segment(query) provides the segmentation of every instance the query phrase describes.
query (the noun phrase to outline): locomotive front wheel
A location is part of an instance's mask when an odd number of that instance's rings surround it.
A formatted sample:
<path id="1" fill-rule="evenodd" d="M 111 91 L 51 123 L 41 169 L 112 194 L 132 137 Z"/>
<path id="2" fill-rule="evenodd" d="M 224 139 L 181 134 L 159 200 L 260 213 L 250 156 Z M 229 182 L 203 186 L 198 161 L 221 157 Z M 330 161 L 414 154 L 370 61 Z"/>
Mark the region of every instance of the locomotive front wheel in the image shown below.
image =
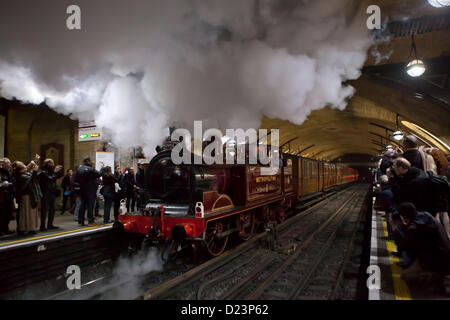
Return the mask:
<path id="1" fill-rule="evenodd" d="M 229 230 L 229 224 L 223 221 L 212 221 L 207 223 L 207 230 L 206 230 L 204 243 L 207 250 L 209 254 L 215 257 L 221 255 L 224 251 L 227 245 L 229 236 L 230 235 L 222 236 L 222 232 L 223 233 Z"/>
<path id="2" fill-rule="evenodd" d="M 254 232 L 255 222 L 255 216 L 253 213 L 247 212 L 249 213 L 241 213 L 238 217 L 238 222 L 237 224 L 239 228 L 239 237 L 244 241 L 248 241 L 252 236 Z"/>

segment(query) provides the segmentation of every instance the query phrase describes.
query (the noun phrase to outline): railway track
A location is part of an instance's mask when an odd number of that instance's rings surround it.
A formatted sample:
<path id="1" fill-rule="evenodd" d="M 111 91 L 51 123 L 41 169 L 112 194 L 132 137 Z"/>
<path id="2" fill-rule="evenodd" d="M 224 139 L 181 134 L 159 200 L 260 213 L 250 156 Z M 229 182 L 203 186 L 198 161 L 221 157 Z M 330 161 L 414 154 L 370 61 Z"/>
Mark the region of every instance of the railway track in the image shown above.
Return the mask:
<path id="1" fill-rule="evenodd" d="M 136 299 L 271 299 L 292 299 L 301 296 L 302 292 L 310 290 L 309 286 L 316 277 L 314 272 L 326 256 L 341 227 L 350 217 L 355 215 L 355 206 L 363 207 L 362 201 L 367 193 L 367 187 L 354 186 L 335 195 L 292 218 L 277 227 L 276 232 L 272 230 L 259 235 L 236 248 L 195 268 L 181 275 L 150 289 Z M 336 295 L 343 272 L 337 270 L 338 280 L 333 282 L 330 297 Z M 270 237 L 277 238 L 276 245 L 267 250 L 267 244 L 271 242 Z"/>
<path id="2" fill-rule="evenodd" d="M 283 263 L 283 265 L 274 272 L 261 284 L 244 298 L 248 300 L 263 299 L 289 299 L 289 300 L 301 298 L 303 293 L 308 291 L 323 291 L 328 292 L 329 285 L 321 284 L 313 287 L 314 279 L 322 274 L 319 269 L 323 269 L 323 262 L 330 250 L 331 246 L 335 245 L 336 236 L 345 222 L 355 210 L 348 210 L 360 202 L 360 198 L 356 192 L 352 197 L 345 202 L 333 215 L 302 243 L 301 247 Z M 328 282 L 334 283 L 333 278 L 328 270 L 329 277 Z M 326 294 L 318 296 L 321 298 L 327 298 Z M 238 296 L 233 297 L 238 299 Z"/>

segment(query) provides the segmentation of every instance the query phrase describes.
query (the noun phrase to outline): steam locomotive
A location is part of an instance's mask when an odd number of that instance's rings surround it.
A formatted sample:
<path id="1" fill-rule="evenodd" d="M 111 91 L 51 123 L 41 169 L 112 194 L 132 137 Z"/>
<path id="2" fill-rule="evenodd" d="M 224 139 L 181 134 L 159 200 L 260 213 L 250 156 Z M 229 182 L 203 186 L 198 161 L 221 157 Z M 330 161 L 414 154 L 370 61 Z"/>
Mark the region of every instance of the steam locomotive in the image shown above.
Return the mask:
<path id="1" fill-rule="evenodd" d="M 276 174 L 266 176 L 261 174 L 262 165 L 206 165 L 202 164 L 176 165 L 171 161 L 171 150 L 163 150 L 156 155 L 145 170 L 146 189 L 140 200 L 139 211 L 120 215 L 115 227 L 152 242 L 190 243 L 204 247 L 211 256 L 218 256 L 225 251 L 230 235 L 236 235 L 244 241 L 249 240 L 254 233 L 256 224 L 269 222 L 280 223 L 284 221 L 287 210 L 295 206 L 299 200 L 306 196 L 358 180 L 358 174 L 356 170 L 343 166 L 286 154 L 280 155 L 280 168 Z"/>

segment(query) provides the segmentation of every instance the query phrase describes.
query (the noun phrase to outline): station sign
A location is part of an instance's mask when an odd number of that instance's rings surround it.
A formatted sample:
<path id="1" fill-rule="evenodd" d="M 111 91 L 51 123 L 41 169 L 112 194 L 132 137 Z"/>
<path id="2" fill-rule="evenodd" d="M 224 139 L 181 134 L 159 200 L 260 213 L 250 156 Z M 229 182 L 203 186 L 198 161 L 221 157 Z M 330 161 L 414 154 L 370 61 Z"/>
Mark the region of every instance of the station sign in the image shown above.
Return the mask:
<path id="1" fill-rule="evenodd" d="M 103 134 L 101 129 L 96 126 L 95 121 L 88 121 L 86 122 L 79 122 L 78 129 L 78 140 L 79 142 L 92 141 L 97 141 L 102 140 L 102 136 Z"/>
<path id="2" fill-rule="evenodd" d="M 96 152 L 95 166 L 96 170 L 100 170 L 102 167 L 106 167 L 107 166 L 111 167 L 114 172 L 114 153 L 112 152 Z"/>
<path id="3" fill-rule="evenodd" d="M 142 158 L 143 159 L 137 159 L 137 163 L 140 164 L 145 164 L 143 165 L 149 164 L 151 160 L 150 159 L 146 159 Z"/>

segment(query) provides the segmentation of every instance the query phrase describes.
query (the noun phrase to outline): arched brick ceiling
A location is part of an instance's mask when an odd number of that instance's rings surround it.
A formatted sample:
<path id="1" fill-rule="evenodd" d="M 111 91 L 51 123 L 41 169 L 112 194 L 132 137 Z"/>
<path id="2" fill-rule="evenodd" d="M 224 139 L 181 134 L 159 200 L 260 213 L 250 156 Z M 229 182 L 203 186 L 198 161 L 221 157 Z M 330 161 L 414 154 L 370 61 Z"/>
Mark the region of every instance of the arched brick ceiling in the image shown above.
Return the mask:
<path id="1" fill-rule="evenodd" d="M 260 128 L 280 129 L 280 145 L 294 139 L 282 149 L 295 154 L 307 148 L 301 155 L 321 159 L 332 161 L 349 154 L 360 154 L 374 156 L 382 149 L 379 135 L 386 136 L 386 130 L 372 124 L 375 124 L 396 130 L 396 115 L 400 114 L 400 121 L 409 121 L 427 130 L 450 146 L 450 107 L 448 98 L 449 88 L 448 69 L 450 65 L 450 29 L 416 34 L 416 42 L 420 57 L 426 60 L 441 57 L 449 57 L 444 62 L 445 70 L 429 75 L 429 83 L 435 84 L 434 77 L 439 76 L 440 85 L 437 89 L 441 94 L 438 101 L 433 90 L 427 95 L 427 87 L 421 86 L 424 98 L 415 98 L 417 83 L 409 83 L 409 79 L 382 77 L 378 72 L 371 69 L 375 60 L 369 56 L 363 75 L 357 80 L 349 83 L 356 88 L 356 93 L 344 111 L 334 110 L 329 107 L 313 112 L 300 127 L 284 120 L 264 118 Z M 411 0 L 407 1 L 389 0 L 374 0 L 369 3 L 381 6 L 383 18 L 388 17 L 389 21 L 401 20 L 407 17 L 419 19 L 423 16 L 441 16 L 450 13 L 450 8 L 437 9 L 430 6 L 426 0 Z M 392 66 L 398 69 L 399 62 L 405 64 L 411 50 L 411 36 L 396 37 L 386 46 L 380 50 L 393 51 L 389 59 L 379 64 L 387 70 Z M 401 126 L 402 131 L 408 132 L 407 128 Z M 407 31 L 414 33 L 415 29 Z M 383 144 L 388 143 L 384 139 Z"/>

